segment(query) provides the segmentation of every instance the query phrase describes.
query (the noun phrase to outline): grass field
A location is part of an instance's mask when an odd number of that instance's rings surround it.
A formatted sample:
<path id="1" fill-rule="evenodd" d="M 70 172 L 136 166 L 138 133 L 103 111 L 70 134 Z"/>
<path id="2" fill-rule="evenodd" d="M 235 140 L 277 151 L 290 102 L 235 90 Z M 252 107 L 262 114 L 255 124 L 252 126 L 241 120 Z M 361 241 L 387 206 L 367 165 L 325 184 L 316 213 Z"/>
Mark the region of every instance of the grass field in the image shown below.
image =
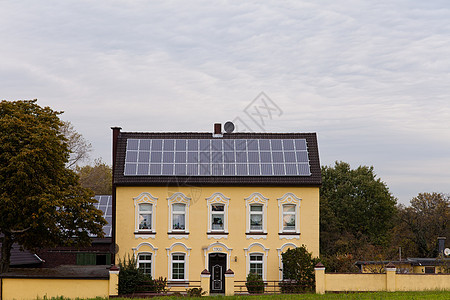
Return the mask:
<path id="1" fill-rule="evenodd" d="M 428 292 L 392 292 L 356 293 L 341 293 L 337 294 L 333 293 L 328 293 L 324 295 L 312 294 L 284 295 L 269 295 L 247 296 L 221 296 L 201 297 L 206 300 L 206 299 L 217 300 L 221 299 L 228 300 L 274 300 L 279 299 L 283 300 L 300 299 L 325 299 L 323 300 L 332 299 L 443 299 L 447 300 L 450 299 L 450 291 L 432 291 Z M 157 300 L 163 300 L 182 299 L 175 297 L 156 297 L 150 299 Z M 126 300 L 126 298 L 113 298 L 116 300 Z"/>

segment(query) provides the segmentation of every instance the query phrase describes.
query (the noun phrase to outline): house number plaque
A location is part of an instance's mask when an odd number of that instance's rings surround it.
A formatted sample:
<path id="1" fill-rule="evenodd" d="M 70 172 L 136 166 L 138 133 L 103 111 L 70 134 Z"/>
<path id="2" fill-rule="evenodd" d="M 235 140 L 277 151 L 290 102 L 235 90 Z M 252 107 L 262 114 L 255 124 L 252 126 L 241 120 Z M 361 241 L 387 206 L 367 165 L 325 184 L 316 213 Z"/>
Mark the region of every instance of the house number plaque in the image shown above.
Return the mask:
<path id="1" fill-rule="evenodd" d="M 220 247 L 213 247 L 213 251 L 222 251 L 224 250 Z"/>

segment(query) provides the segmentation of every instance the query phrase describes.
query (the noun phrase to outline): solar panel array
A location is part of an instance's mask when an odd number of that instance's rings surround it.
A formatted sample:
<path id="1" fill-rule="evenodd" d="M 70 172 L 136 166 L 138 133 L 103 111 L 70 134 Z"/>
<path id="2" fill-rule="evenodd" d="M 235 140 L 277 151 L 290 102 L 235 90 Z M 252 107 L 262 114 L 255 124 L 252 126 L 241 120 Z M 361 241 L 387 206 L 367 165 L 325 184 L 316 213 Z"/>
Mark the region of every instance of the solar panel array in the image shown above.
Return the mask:
<path id="1" fill-rule="evenodd" d="M 103 212 L 103 216 L 107 223 L 103 228 L 104 234 L 105 232 L 105 237 L 112 237 L 112 232 L 111 234 L 112 228 L 112 196 L 110 195 L 97 195 L 94 197 L 98 202 L 99 203 L 94 203 L 94 206 L 98 209 L 99 209 Z M 95 235 L 90 235 L 93 236 Z"/>
<path id="2" fill-rule="evenodd" d="M 124 175 L 129 176 L 307 176 L 311 176 L 306 139 L 128 139 L 127 143 Z"/>

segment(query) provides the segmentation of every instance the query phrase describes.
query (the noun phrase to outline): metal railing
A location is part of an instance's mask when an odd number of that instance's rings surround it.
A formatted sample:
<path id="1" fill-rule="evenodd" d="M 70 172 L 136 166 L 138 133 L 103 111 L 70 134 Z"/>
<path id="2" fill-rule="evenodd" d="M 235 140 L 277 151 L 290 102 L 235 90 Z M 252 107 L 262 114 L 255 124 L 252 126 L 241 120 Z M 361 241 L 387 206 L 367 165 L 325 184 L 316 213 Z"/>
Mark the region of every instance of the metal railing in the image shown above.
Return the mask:
<path id="1" fill-rule="evenodd" d="M 306 287 L 299 284 L 294 280 L 272 281 L 266 281 L 262 281 L 263 284 L 257 283 L 250 284 L 245 281 L 235 281 L 234 290 L 235 295 L 249 294 L 279 294 L 283 293 L 288 294 L 292 294 L 307 293 L 312 291 L 311 289 Z"/>

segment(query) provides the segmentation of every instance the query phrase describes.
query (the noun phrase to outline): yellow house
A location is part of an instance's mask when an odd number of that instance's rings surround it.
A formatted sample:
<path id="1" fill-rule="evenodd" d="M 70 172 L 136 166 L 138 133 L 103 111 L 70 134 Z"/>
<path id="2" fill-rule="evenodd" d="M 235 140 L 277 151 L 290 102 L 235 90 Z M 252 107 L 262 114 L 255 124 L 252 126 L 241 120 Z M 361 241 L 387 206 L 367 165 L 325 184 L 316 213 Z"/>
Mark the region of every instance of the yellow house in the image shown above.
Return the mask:
<path id="1" fill-rule="evenodd" d="M 118 249 L 115 262 L 129 254 L 135 256 L 139 268 L 156 278 L 160 276 L 168 278 L 169 285 L 186 285 L 190 281 L 199 281 L 205 268 L 211 273 L 210 288 L 211 293 L 223 293 L 225 289 L 225 272 L 230 269 L 234 272 L 236 281 L 244 281 L 249 272 L 257 273 L 266 281 L 282 280 L 281 254 L 288 249 L 304 245 L 315 256 L 319 256 L 319 190 L 321 179 L 316 133 L 224 133 L 220 130 L 214 133 L 149 133 L 121 132 L 121 128 L 113 128 L 113 235 Z"/>

